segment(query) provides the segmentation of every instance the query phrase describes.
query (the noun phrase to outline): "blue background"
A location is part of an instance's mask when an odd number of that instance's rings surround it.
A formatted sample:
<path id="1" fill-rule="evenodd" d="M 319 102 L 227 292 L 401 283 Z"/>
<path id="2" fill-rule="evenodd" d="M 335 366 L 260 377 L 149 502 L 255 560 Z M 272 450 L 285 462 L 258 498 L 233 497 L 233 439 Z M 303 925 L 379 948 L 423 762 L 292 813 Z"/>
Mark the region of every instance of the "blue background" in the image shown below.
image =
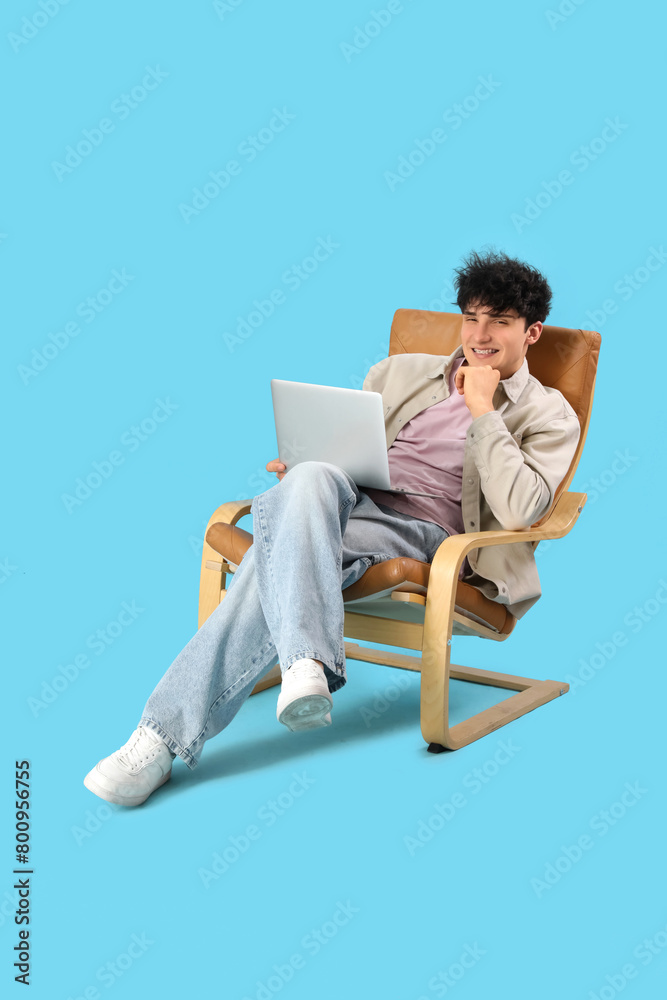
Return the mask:
<path id="1" fill-rule="evenodd" d="M 13 984 L 13 760 L 32 760 L 32 997 L 178 997 L 200 991 L 227 998 L 308 997 L 467 998 L 660 997 L 667 977 L 664 827 L 664 642 L 667 573 L 659 496 L 664 480 L 664 245 L 663 14 L 651 3 L 554 2 L 392 3 L 392 17 L 364 2 L 102 3 L 11 2 L 2 11 L 5 157 L 0 247 L 5 284 L 2 586 L 9 726 L 3 726 L 4 785 L 0 919 L 3 982 Z M 276 453 L 269 386 L 271 376 L 357 387 L 370 365 L 386 355 L 392 314 L 399 307 L 456 310 L 449 281 L 464 252 L 490 244 L 545 271 L 555 291 L 550 323 L 601 330 L 603 340 L 593 420 L 573 488 L 589 492 L 588 504 L 572 535 L 537 550 L 544 596 L 504 645 L 456 638 L 454 661 L 571 682 L 571 693 L 454 754 L 428 755 L 419 733 L 418 676 L 352 661 L 330 730 L 295 736 L 275 724 L 275 688 L 249 700 L 231 728 L 208 746 L 196 774 L 177 761 L 171 784 L 136 811 L 107 806 L 82 787 L 84 773 L 128 738 L 151 689 L 196 628 L 199 558 L 205 523 L 220 502 L 253 496 L 276 482 L 263 468 Z M 283 278 L 321 239 L 337 246 L 296 289 Z M 118 463 L 88 498 L 68 506 L 63 498 L 114 451 Z M 392 179 L 401 161 L 439 127 L 447 136 L 404 181 Z M 124 602 L 142 609 L 109 645 L 92 650 L 88 637 L 117 619 Z M 183 208 L 232 159 L 241 169 L 194 214 Z M 490 693 L 454 683 L 454 722 L 478 710 Z M 417 849 L 410 841 L 457 792 L 466 802 Z M 277 287 L 285 299 L 245 338 L 236 328 Z M 276 123 L 275 108 L 290 119 L 250 161 L 243 141 Z M 206 887 L 201 872 L 235 842 L 237 859 Z M 141 440 L 130 429 L 150 417 L 161 399 L 170 414 Z M 463 120 L 452 109 L 472 96 L 482 77 L 491 90 Z M 83 653 L 88 663 L 45 702 L 54 680 Z M 608 118 L 617 123 L 613 139 L 599 141 Z M 87 129 L 97 143 L 73 156 Z M 563 871 L 541 888 L 550 863 Z M 512 752 L 493 764 L 503 740 Z"/>

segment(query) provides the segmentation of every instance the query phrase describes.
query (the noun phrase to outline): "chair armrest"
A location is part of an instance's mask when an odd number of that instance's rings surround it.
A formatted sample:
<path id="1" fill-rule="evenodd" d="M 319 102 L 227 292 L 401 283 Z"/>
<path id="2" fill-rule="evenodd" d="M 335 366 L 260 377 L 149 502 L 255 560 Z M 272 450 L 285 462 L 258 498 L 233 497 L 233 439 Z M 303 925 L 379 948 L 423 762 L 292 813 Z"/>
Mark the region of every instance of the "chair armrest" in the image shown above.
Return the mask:
<path id="1" fill-rule="evenodd" d="M 209 520 L 207 526 L 206 531 L 214 523 L 222 522 L 234 525 L 244 516 L 251 512 L 252 500 L 240 500 L 227 502 L 217 508 Z"/>
<path id="2" fill-rule="evenodd" d="M 587 499 L 587 493 L 562 493 L 549 515 L 539 526 L 517 530 L 503 530 L 463 533 L 444 540 L 442 544 L 446 543 L 451 551 L 456 547 L 462 551 L 461 563 L 464 556 L 473 549 L 493 545 L 560 538 L 569 532 L 578 518 Z M 459 543 L 454 546 L 449 543 Z"/>
<path id="3" fill-rule="evenodd" d="M 201 565 L 198 628 L 202 625 L 218 605 L 224 592 L 226 578 L 225 573 L 225 568 L 229 569 L 229 565 L 222 558 L 207 542 L 204 537 Z M 205 536 L 212 524 L 222 522 L 233 525 L 240 519 L 251 511 L 252 500 L 229 501 L 218 507 L 209 520 L 206 529 Z"/>
<path id="4" fill-rule="evenodd" d="M 444 539 L 432 559 L 427 594 L 427 609 L 429 604 L 450 606 L 450 616 L 453 610 L 460 568 L 466 555 L 472 550 L 491 545 L 500 545 L 560 538 L 570 531 L 577 519 L 587 499 L 587 493 L 562 493 L 547 518 L 539 526 L 518 530 L 498 530 L 457 534 Z"/>

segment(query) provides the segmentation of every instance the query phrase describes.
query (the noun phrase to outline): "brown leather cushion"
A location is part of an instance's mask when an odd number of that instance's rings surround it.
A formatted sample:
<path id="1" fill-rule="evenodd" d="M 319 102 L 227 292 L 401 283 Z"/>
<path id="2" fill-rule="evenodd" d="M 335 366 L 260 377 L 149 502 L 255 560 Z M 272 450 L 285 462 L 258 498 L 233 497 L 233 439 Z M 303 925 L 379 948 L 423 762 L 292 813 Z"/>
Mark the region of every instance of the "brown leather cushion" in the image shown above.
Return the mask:
<path id="1" fill-rule="evenodd" d="M 206 534 L 206 542 L 226 559 L 234 564 L 239 565 L 246 551 L 253 543 L 253 535 L 245 530 L 227 523 L 218 522 L 210 526 Z"/>
<path id="2" fill-rule="evenodd" d="M 359 580 L 343 591 L 344 601 L 350 601 L 365 597 L 393 588 L 409 592 L 426 594 L 431 564 L 405 557 L 398 557 L 370 566 Z M 459 580 L 457 585 L 456 606 L 475 615 L 503 634 L 509 633 L 516 621 L 505 607 L 486 598 L 479 590 Z M 207 530 L 206 542 L 227 560 L 239 566 L 243 556 L 253 542 L 252 533 L 226 523 L 215 523 Z"/>
<path id="3" fill-rule="evenodd" d="M 405 557 L 399 557 L 370 566 L 359 580 L 343 591 L 345 601 L 356 600 L 393 587 L 399 591 L 426 594 L 431 564 Z M 455 602 L 457 608 L 472 613 L 502 633 L 510 632 L 515 620 L 505 607 L 485 597 L 479 590 L 459 580 L 457 587 Z"/>

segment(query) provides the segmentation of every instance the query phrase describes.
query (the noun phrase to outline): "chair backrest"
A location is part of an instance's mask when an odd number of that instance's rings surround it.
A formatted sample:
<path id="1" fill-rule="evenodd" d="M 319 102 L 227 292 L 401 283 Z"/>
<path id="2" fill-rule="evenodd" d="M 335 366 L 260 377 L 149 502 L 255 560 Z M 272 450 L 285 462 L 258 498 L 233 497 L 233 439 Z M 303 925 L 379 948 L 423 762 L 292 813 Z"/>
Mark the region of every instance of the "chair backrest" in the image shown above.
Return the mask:
<path id="1" fill-rule="evenodd" d="M 545 325 L 539 340 L 528 348 L 527 359 L 530 372 L 545 386 L 558 389 L 572 406 L 580 422 L 581 434 L 572 462 L 552 501 L 552 508 L 558 497 L 571 483 L 583 449 L 590 420 L 601 337 L 598 332 L 579 329 L 571 329 Z M 462 314 L 421 310 L 399 309 L 394 316 L 391 329 L 389 355 L 404 353 L 422 353 L 438 355 L 450 355 L 461 342 Z"/>

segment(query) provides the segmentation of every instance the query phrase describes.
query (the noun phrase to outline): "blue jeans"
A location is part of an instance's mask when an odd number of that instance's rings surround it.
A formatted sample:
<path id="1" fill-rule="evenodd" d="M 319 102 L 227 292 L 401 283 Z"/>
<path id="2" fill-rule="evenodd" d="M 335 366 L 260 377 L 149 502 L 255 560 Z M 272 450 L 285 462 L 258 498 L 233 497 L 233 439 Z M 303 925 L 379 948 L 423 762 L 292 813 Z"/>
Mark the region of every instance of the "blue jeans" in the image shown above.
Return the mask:
<path id="1" fill-rule="evenodd" d="M 447 532 L 437 524 L 412 517 L 372 501 L 339 466 L 321 462 L 303 462 L 294 466 L 275 486 L 255 497 L 252 503 L 254 541 L 233 575 L 223 600 L 173 662 L 148 699 L 139 724 L 155 731 L 191 769 L 197 765 L 204 743 L 224 729 L 240 709 L 259 679 L 279 662 L 283 671 L 298 659 L 309 657 L 322 662 L 331 692 L 345 685 L 343 589 L 357 581 L 371 565 L 400 555 L 430 562 Z"/>

